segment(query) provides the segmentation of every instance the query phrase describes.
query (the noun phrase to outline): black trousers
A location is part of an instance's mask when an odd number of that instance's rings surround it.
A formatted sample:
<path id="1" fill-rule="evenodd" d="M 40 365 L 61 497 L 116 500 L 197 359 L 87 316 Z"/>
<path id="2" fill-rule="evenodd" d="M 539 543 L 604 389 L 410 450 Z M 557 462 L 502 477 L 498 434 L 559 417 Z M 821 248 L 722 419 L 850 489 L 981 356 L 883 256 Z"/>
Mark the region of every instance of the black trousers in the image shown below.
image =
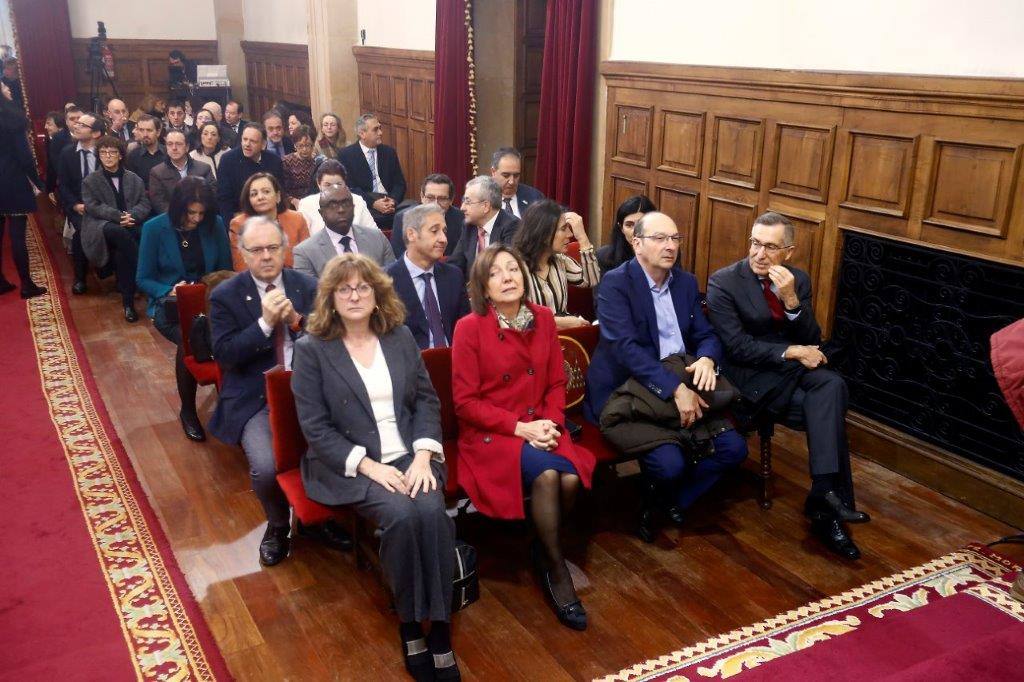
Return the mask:
<path id="1" fill-rule="evenodd" d="M 823 475 L 838 474 L 839 495 L 849 504 L 853 503 L 852 475 L 845 423 L 848 399 L 848 389 L 842 377 L 831 369 L 819 368 L 804 373 L 790 401 L 786 423 L 806 430 L 809 455 L 809 466 L 811 475 Z"/>
<path id="2" fill-rule="evenodd" d="M 9 229 L 12 257 L 23 289 L 32 285 L 29 267 L 29 261 L 26 241 L 27 215 L 0 215 L 0 260 L 2 260 L 3 239 L 6 225 Z M 4 279 L 0 274 L 0 280 Z"/>
<path id="3" fill-rule="evenodd" d="M 133 227 L 128 228 L 112 223 L 106 223 L 103 228 L 103 233 L 108 248 L 110 260 L 114 268 L 117 287 L 122 296 L 124 306 L 132 305 L 136 291 L 136 278 L 139 243 L 139 227 Z"/>
<path id="4" fill-rule="evenodd" d="M 88 260 L 84 252 L 81 241 L 81 234 L 82 216 L 72 210 L 67 216 L 72 225 L 75 229 L 72 239 L 72 255 L 74 270 L 74 277 L 75 281 L 85 281 L 88 270 Z"/>

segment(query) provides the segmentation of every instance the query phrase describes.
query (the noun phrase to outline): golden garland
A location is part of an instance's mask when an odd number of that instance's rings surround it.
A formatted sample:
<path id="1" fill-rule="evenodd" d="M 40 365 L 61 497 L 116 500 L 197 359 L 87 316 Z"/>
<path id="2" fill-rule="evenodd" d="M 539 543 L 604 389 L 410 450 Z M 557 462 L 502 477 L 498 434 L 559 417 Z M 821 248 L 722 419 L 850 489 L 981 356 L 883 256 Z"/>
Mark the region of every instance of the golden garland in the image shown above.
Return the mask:
<path id="1" fill-rule="evenodd" d="M 475 177 L 477 173 L 478 158 L 477 141 L 476 116 L 477 110 L 476 106 L 475 81 L 474 38 L 472 22 L 472 0 L 465 0 L 465 7 L 464 20 L 467 37 L 467 83 L 469 104 L 468 119 L 469 135 L 470 173 L 471 177 Z"/>

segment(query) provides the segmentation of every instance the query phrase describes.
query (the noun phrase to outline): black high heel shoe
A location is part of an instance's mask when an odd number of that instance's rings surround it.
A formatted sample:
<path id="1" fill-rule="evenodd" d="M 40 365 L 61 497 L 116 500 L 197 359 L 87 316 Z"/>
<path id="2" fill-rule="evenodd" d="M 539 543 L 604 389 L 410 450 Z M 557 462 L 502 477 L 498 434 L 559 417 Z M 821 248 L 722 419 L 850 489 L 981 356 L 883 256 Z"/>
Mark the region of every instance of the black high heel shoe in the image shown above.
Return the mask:
<path id="1" fill-rule="evenodd" d="M 551 584 L 550 575 L 550 571 L 545 571 L 544 576 L 545 595 L 548 601 L 559 621 L 568 627 L 581 632 L 587 628 L 587 614 L 581 602 L 578 598 L 573 601 L 563 605 L 559 605 L 555 597 Z"/>
<path id="2" fill-rule="evenodd" d="M 452 682 L 456 682 L 461 680 L 461 675 L 453 652 L 449 651 L 442 654 L 433 654 L 434 679 Z"/>
<path id="3" fill-rule="evenodd" d="M 435 669 L 434 658 L 429 651 L 425 638 L 421 637 L 410 641 L 402 641 L 402 646 L 405 668 L 412 678 L 418 682 L 433 682 L 435 678 Z"/>

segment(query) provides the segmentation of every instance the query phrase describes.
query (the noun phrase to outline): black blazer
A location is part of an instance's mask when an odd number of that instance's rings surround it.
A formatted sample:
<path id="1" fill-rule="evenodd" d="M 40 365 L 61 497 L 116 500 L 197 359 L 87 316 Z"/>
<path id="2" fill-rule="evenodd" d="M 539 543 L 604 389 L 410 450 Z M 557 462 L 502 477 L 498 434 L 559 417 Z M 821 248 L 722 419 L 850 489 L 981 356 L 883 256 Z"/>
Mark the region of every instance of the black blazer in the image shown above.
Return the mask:
<path id="1" fill-rule="evenodd" d="M 56 191 L 58 181 L 60 156 L 63 150 L 71 141 L 70 131 L 65 128 L 58 131 L 48 143 L 47 148 L 46 183 L 46 189 L 47 193 Z"/>
<path id="2" fill-rule="evenodd" d="M 366 387 L 343 342 L 339 340 L 328 341 L 306 334 L 295 344 L 292 385 L 300 425 L 309 447 L 301 462 L 302 481 L 310 499 L 329 505 L 353 504 L 364 499 L 372 480 L 365 476 L 348 477 L 344 476 L 346 460 L 354 446 L 362 446 L 370 458 L 380 462 L 381 454 L 380 438 Z M 416 440 L 429 438 L 440 445 L 442 441 L 440 404 L 412 334 L 406 327 L 400 326 L 379 338 L 392 383 L 397 426 L 406 449 L 412 454 Z M 439 488 L 444 489 L 443 480 L 438 480 Z"/>
<path id="3" fill-rule="evenodd" d="M 239 209 L 241 191 L 247 179 L 253 174 L 259 172 L 268 172 L 275 176 L 279 182 L 283 182 L 283 165 L 281 159 L 271 152 L 261 151 L 259 164 L 246 156 L 240 147 L 227 152 L 222 156 L 217 172 L 217 197 L 219 211 L 225 225 L 230 225 L 231 220 Z"/>
<path id="4" fill-rule="evenodd" d="M 811 283 L 808 273 L 790 266 L 785 266 L 794 274 L 796 290 L 800 300 L 800 313 L 795 320 L 784 320 L 780 329 L 774 325 L 760 282 L 745 258 L 716 272 L 709 278 L 707 300 L 710 320 L 722 341 L 724 352 L 722 369 L 748 402 L 756 406 L 778 395 L 780 384 L 787 382 L 795 374 L 791 369 L 801 364 L 795 360 L 783 360 L 783 354 L 789 345 L 820 345 L 822 332 L 815 318 L 811 302 Z"/>
<path id="5" fill-rule="evenodd" d="M 456 246 L 448 262 L 462 270 L 464 278 L 468 280 L 469 274 L 476 257 L 478 227 L 473 225 L 465 224 Z M 511 245 L 515 234 L 519 227 L 520 220 L 508 212 L 499 209 L 495 223 L 490 235 L 490 241 L 488 245 L 498 243 Z"/>
<path id="6" fill-rule="evenodd" d="M 545 198 L 544 194 L 534 187 L 526 184 L 520 183 L 517 189 L 516 200 L 520 215 L 524 216 L 525 212 L 529 205 Z"/>
<path id="7" fill-rule="evenodd" d="M 239 443 L 244 424 L 266 404 L 264 372 L 276 365 L 273 336 L 267 337 L 257 323 L 263 311 L 259 292 L 249 271 L 245 270 L 219 285 L 210 296 L 210 316 L 214 355 L 222 371 L 222 380 L 217 407 L 209 423 L 210 432 L 220 440 L 233 445 Z M 318 281 L 286 267 L 282 273 L 285 292 L 296 311 L 305 316 L 312 308 Z M 289 330 L 293 340 L 298 336 Z"/>
<path id="8" fill-rule="evenodd" d="M 461 272 L 453 266 L 438 262 L 434 266 L 434 280 L 436 284 L 438 302 L 447 343 L 451 345 L 455 323 L 470 311 L 468 299 Z M 403 256 L 388 266 L 385 271 L 392 277 L 395 289 L 407 309 L 406 325 L 413 334 L 420 350 L 429 348 L 429 328 L 423 306 Z"/>
<path id="9" fill-rule="evenodd" d="M 370 207 L 373 203 L 373 184 L 371 170 L 358 141 L 339 150 L 338 159 L 345 167 L 348 174 L 347 183 L 352 192 L 361 195 Z M 405 198 L 406 192 L 406 183 L 395 148 L 382 144 L 376 148 L 379 176 L 389 196 L 399 205 Z"/>
<path id="10" fill-rule="evenodd" d="M 281 143 L 282 143 L 284 150 L 284 155 L 290 154 L 295 151 L 294 144 L 290 137 L 286 134 L 282 139 Z M 270 150 L 270 142 L 268 138 L 266 145 L 265 151 L 271 154 L 277 154 Z M 284 158 L 282 156 L 278 158 Z"/>
<path id="11" fill-rule="evenodd" d="M 75 204 L 83 203 L 81 188 L 83 178 L 81 170 L 81 158 L 76 149 L 78 143 L 72 142 L 65 146 L 61 152 L 58 164 L 58 189 L 60 201 L 67 216 L 79 217 L 73 208 Z M 101 167 L 97 159 L 96 168 Z"/>
<path id="12" fill-rule="evenodd" d="M 447 230 L 448 242 L 445 251 L 445 256 L 450 256 L 454 251 L 461 235 L 465 224 L 464 214 L 458 209 L 454 207 L 449 207 L 444 215 Z M 396 258 L 401 259 L 406 249 L 403 232 L 404 215 L 407 208 L 395 214 L 391 235 L 391 242 L 393 251 Z"/>

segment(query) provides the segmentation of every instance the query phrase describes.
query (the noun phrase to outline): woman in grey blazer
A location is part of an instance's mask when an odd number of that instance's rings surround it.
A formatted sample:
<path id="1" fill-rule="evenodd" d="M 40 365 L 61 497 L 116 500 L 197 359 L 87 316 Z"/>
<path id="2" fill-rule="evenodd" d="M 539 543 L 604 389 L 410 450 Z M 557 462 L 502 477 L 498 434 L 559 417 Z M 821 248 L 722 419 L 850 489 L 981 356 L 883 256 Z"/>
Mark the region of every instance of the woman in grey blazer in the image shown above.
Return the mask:
<path id="1" fill-rule="evenodd" d="M 381 529 L 380 559 L 395 601 L 406 668 L 415 679 L 459 679 L 449 634 L 454 558 L 454 524 L 446 514 L 443 491 L 446 471 L 441 443 L 440 405 L 412 333 L 404 326 L 405 310 L 387 275 L 366 255 L 346 254 L 330 260 L 322 275 L 305 334 L 294 346 L 292 386 L 301 427 L 309 446 L 301 465 L 303 482 L 309 498 L 328 505 L 349 505 Z M 425 637 L 421 622 L 430 620 L 430 631 Z"/>
<path id="2" fill-rule="evenodd" d="M 126 322 L 135 322 L 139 319 L 134 304 L 136 289 L 136 274 L 141 225 L 149 215 L 151 206 L 142 179 L 122 166 L 125 150 L 123 141 L 113 135 L 100 138 L 96 146 L 100 166 L 82 181 L 82 194 L 85 211 L 82 222 L 82 248 L 89 261 L 101 271 L 112 264 L 123 305 Z"/>

